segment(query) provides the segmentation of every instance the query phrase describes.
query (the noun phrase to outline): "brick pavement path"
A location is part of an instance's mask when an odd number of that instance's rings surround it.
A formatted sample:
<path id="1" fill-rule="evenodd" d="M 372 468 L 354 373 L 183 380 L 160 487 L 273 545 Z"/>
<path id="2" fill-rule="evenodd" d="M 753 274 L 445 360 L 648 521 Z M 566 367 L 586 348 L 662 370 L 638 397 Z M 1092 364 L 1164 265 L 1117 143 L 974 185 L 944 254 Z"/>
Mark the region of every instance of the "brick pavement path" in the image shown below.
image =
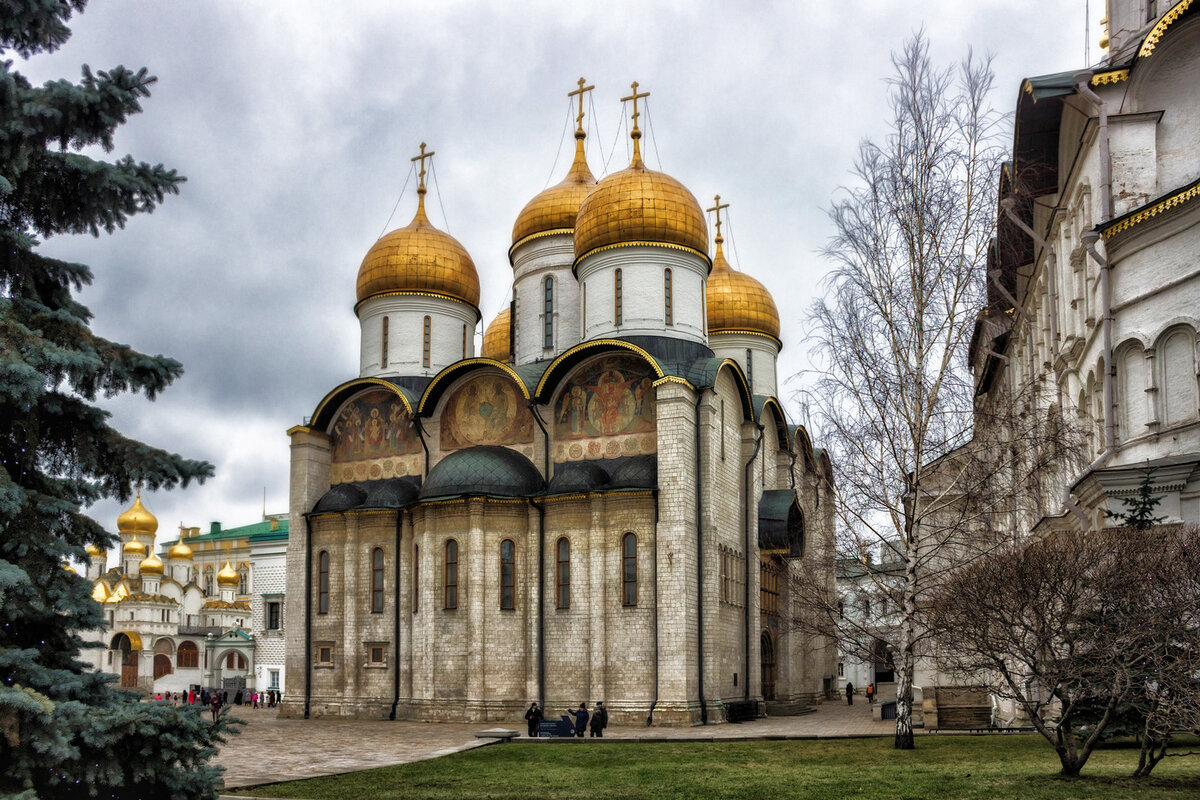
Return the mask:
<path id="1" fill-rule="evenodd" d="M 474 738 L 476 731 L 500 726 L 525 731 L 524 719 L 505 723 L 431 723 L 353 720 L 336 718 L 304 720 L 282 720 L 275 717 L 274 711 L 239 709 L 234 714 L 247 722 L 240 734 L 221 747 L 217 762 L 226 768 L 225 781 L 228 789 L 412 762 L 471 749 L 491 742 Z M 894 722 L 873 722 L 868 705 L 860 701 L 853 706 L 831 701 L 821 704 L 815 712 L 801 716 L 766 718 L 744 723 L 682 728 L 611 726 L 606 730 L 605 740 L 661 740 L 698 741 L 752 739 L 807 738 L 890 735 L 894 732 Z"/>

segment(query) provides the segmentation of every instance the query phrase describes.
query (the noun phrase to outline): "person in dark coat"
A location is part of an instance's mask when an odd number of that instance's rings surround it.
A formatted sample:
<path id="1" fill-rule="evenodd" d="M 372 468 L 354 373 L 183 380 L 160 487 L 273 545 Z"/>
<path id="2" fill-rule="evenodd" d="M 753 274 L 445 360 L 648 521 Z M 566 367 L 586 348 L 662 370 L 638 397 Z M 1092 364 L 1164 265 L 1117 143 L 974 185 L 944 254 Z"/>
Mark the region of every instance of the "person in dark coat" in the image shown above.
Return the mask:
<path id="1" fill-rule="evenodd" d="M 578 710 L 569 710 L 567 711 L 575 717 L 575 736 L 579 738 L 583 738 L 588 725 L 589 715 L 585 703 L 580 703 Z"/>
<path id="2" fill-rule="evenodd" d="M 607 726 L 608 716 L 606 709 L 604 709 L 602 702 L 598 701 L 592 713 L 589 729 L 591 737 L 603 737 L 603 729 Z"/>
<path id="3" fill-rule="evenodd" d="M 845 690 L 848 705 L 853 705 L 854 689 L 853 685 L 851 682 L 847 682 Z"/>
<path id="4" fill-rule="evenodd" d="M 211 700 L 210 706 L 213 722 L 217 721 L 219 717 L 221 709 L 221 699 L 219 694 L 214 693 Z"/>
<path id="5" fill-rule="evenodd" d="M 528 726 L 527 736 L 536 738 L 539 734 L 539 729 L 544 715 L 537 702 L 533 702 L 525 715 Z"/>

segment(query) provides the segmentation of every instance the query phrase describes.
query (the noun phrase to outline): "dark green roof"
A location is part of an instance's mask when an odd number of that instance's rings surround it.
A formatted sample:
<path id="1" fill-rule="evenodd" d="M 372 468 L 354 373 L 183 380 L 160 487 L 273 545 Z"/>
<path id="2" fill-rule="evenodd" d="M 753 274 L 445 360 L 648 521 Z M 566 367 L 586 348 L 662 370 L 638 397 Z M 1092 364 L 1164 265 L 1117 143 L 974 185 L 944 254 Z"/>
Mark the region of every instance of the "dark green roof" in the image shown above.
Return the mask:
<path id="1" fill-rule="evenodd" d="M 274 519 L 268 519 L 246 525 L 230 528 L 219 527 L 220 523 L 212 523 L 219 528 L 215 531 L 210 527 L 209 531 L 194 537 L 187 537 L 186 542 L 189 546 L 210 541 L 222 541 L 245 538 L 255 541 L 266 541 L 278 539 L 287 539 L 290 520 L 286 517 Z M 178 537 L 166 539 L 160 544 L 161 548 L 167 548 L 179 541 Z"/>
<path id="2" fill-rule="evenodd" d="M 470 495 L 483 495 L 505 497 L 525 497 L 540 494 L 545 484 L 540 472 L 524 455 L 505 447 L 497 446 L 474 446 L 453 453 L 438 462 L 430 471 L 420 492 L 422 500 L 446 497 Z"/>

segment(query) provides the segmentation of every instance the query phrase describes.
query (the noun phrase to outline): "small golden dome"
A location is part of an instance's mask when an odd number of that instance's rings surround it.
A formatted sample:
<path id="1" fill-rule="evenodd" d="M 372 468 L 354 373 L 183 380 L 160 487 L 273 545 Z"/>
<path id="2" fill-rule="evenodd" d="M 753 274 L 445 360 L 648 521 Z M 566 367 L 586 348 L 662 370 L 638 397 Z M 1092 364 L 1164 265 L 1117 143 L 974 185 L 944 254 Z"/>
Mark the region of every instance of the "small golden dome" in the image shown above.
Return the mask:
<path id="1" fill-rule="evenodd" d="M 78 573 L 72 565 L 68 563 L 64 563 L 62 566 L 63 570 L 73 575 L 77 575 Z"/>
<path id="2" fill-rule="evenodd" d="M 771 295 L 762 283 L 747 274 L 733 270 L 724 256 L 722 247 L 723 239 L 718 232 L 712 271 L 708 278 L 706 292 L 708 334 L 744 332 L 763 334 L 778 340 L 780 333 L 780 320 L 776 305 Z"/>
<path id="3" fill-rule="evenodd" d="M 140 542 L 136 536 L 128 543 L 124 546 L 123 551 L 125 555 L 146 555 L 148 551 L 146 545 Z"/>
<path id="4" fill-rule="evenodd" d="M 511 307 L 506 307 L 498 314 L 488 326 L 483 336 L 481 356 L 503 362 L 512 362 L 512 356 L 510 348 L 511 340 Z"/>
<path id="5" fill-rule="evenodd" d="M 239 575 L 232 567 L 231 563 L 228 559 L 226 564 L 217 574 L 216 579 L 218 586 L 237 586 L 239 582 Z"/>
<path id="6" fill-rule="evenodd" d="M 564 179 L 559 183 L 544 190 L 533 198 L 519 214 L 513 227 L 512 240 L 514 245 L 523 239 L 534 234 L 560 230 L 566 232 L 575 229 L 577 215 L 584 200 L 597 183 L 586 162 L 583 131 L 576 131 L 576 150 L 573 164 Z"/>
<path id="7" fill-rule="evenodd" d="M 160 558 L 152 552 L 148 557 L 140 562 L 139 568 L 140 574 L 157 575 L 162 575 L 164 571 L 164 565 Z"/>
<path id="8" fill-rule="evenodd" d="M 168 554 L 168 560 L 191 560 L 193 557 L 193 553 L 190 547 L 181 540 L 169 549 Z"/>
<path id="9" fill-rule="evenodd" d="M 122 533 L 141 533 L 153 537 L 157 531 L 158 525 L 158 519 L 144 507 L 140 498 L 140 491 L 138 491 L 134 504 L 119 516 L 117 522 L 118 530 Z"/>
<path id="10" fill-rule="evenodd" d="M 85 552 L 90 557 L 97 557 L 105 555 L 105 552 L 99 548 L 94 544 L 90 543 L 85 546 Z"/>

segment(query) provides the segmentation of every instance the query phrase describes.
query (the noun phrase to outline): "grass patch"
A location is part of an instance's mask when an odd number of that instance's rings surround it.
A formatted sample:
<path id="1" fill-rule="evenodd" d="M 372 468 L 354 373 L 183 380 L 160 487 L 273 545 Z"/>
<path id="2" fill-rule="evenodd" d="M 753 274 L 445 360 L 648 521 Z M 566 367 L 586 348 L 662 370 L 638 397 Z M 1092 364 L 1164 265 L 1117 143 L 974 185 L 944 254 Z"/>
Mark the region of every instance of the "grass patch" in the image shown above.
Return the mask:
<path id="1" fill-rule="evenodd" d="M 500 744 L 433 760 L 342 775 L 276 784 L 239 794 L 319 800 L 366 797 L 372 800 L 485 798 L 523 800 L 535 797 L 575 800 L 615 797 L 654 800 L 721 798 L 912 798 L 1021 798 L 1025 800 L 1084 798 L 1196 798 L 1200 788 L 1200 758 L 1166 759 L 1150 779 L 1136 780 L 1128 777 L 1136 764 L 1137 749 L 1115 747 L 1096 751 L 1078 779 L 1060 779 L 1058 758 L 1040 736 L 1010 734 L 1001 736 L 919 736 L 915 751 L 895 751 L 890 738 L 850 740 L 652 743 L 583 741 L 552 744 Z"/>

